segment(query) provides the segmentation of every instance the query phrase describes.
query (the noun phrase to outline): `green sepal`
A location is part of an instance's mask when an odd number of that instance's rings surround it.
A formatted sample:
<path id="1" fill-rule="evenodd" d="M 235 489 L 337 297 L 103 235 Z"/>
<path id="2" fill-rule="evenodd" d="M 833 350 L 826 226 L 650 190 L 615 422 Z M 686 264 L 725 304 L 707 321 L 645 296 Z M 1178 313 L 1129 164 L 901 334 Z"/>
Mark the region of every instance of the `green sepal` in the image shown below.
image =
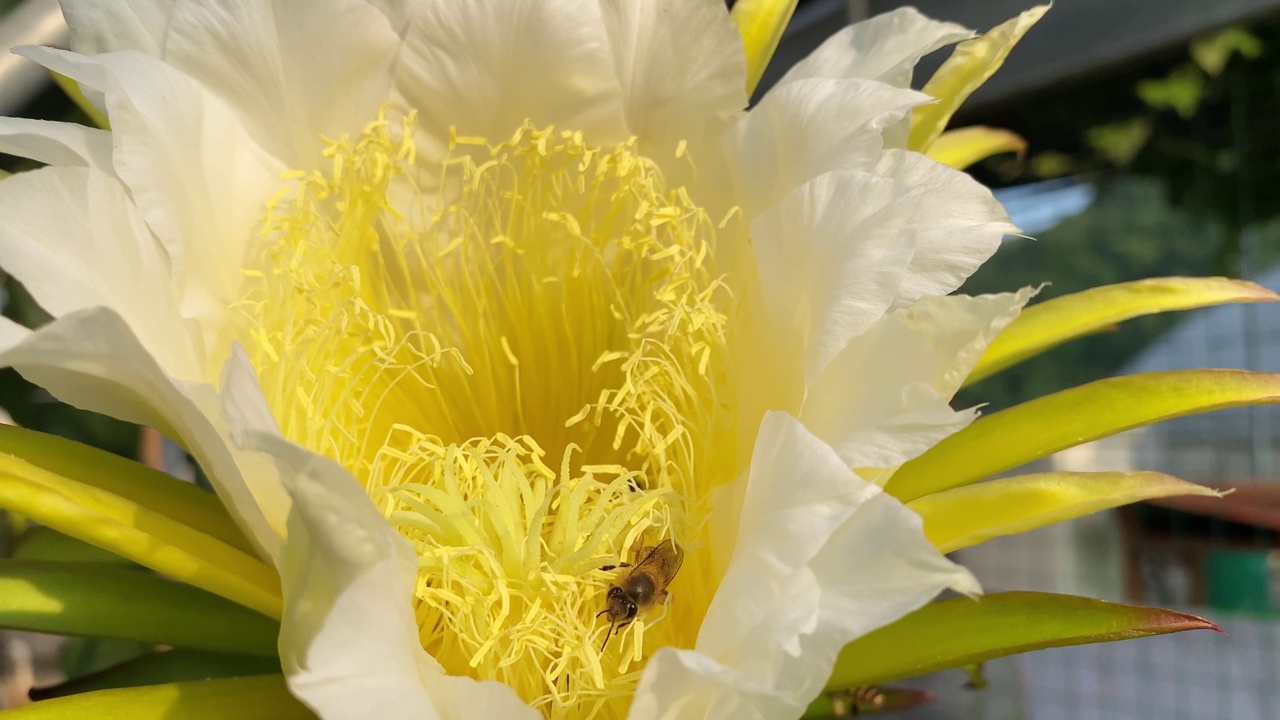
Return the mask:
<path id="1" fill-rule="evenodd" d="M 1114 641 L 1200 629 L 1220 630 L 1214 624 L 1202 618 L 1165 609 L 1123 605 L 1077 596 L 1031 592 L 994 593 L 975 599 L 963 597 L 935 602 L 842 648 L 826 690 L 880 684 L 1040 649 Z"/>
<path id="2" fill-rule="evenodd" d="M 31 526 L 13 538 L 14 548 L 9 557 L 13 560 L 35 560 L 65 562 L 94 562 L 125 565 L 134 565 L 129 560 L 103 549 L 43 526 Z"/>
<path id="3" fill-rule="evenodd" d="M 110 125 L 105 113 L 96 107 L 85 94 L 79 83 L 59 73 L 51 72 L 51 76 L 55 82 L 64 92 L 67 96 L 89 119 L 97 128 L 110 129 Z"/>
<path id="4" fill-rule="evenodd" d="M 279 659 L 275 657 L 230 654 L 184 649 L 174 649 L 166 651 L 149 653 L 92 673 L 50 687 L 33 689 L 30 694 L 32 699 L 38 701 L 107 689 L 135 687 L 168 683 L 280 673 Z"/>
<path id="5" fill-rule="evenodd" d="M 165 575 L 216 594 L 276 619 L 283 613 L 279 574 L 256 555 L 232 544 L 201 528 L 195 514 L 185 518 L 183 492 L 161 482 L 133 482 L 129 476 L 118 477 L 104 464 L 94 464 L 87 449 L 70 442 L 75 460 L 55 464 L 35 453 L 6 454 L 0 448 L 0 507 L 66 534 L 119 555 Z M 132 466 L 131 473 L 136 476 L 147 468 L 115 457 Z M 186 489 L 217 501 L 212 495 L 186 484 Z M 183 485 L 180 481 L 167 477 L 167 482 Z M 0 429 L 0 446 L 6 433 Z"/>
<path id="6" fill-rule="evenodd" d="M 798 0 L 738 0 L 732 7 L 731 16 L 738 28 L 743 41 L 746 60 L 747 78 L 746 91 L 749 96 L 755 91 L 782 38 L 784 32 L 796 8 Z"/>
<path id="7" fill-rule="evenodd" d="M 10 425 L 0 425 L 0 462 L 8 455 L 30 465 L 93 487 L 133 502 L 250 554 L 257 552 L 237 526 L 216 495 L 140 463 L 75 441 Z"/>
<path id="8" fill-rule="evenodd" d="M 132 640 L 146 643 L 275 657 L 279 624 L 258 613 L 194 587 L 143 571 L 99 563 L 65 563 L 35 560 L 0 560 L 0 627 L 65 635 Z"/>
<path id="9" fill-rule="evenodd" d="M 927 538 L 944 554 L 975 545 L 996 537 L 1023 533 L 1051 524 L 1140 501 L 1180 495 L 1221 496 L 1218 491 L 1156 472 L 1098 472 L 1092 473 L 1050 472 L 995 479 L 927 495 L 910 502 L 907 506 L 923 518 Z"/>
<path id="10" fill-rule="evenodd" d="M 0 712 L 0 720 L 172 720 L 314 720 L 316 716 L 289 693 L 283 675 L 258 676 L 185 682 L 96 691 L 43 701 Z"/>
<path id="11" fill-rule="evenodd" d="M 1127 430 L 1182 416 L 1234 407 L 1280 402 L 1280 374 L 1227 370 L 1183 370 L 1143 373 L 1105 379 L 1035 399 L 980 418 L 898 469 L 885 486 L 886 491 L 905 502 L 933 493 L 964 486 L 1059 451 Z"/>
<path id="12" fill-rule="evenodd" d="M 1278 297 L 1269 290 L 1250 282 L 1218 277 L 1164 277 L 1101 286 L 1044 301 L 1027 308 L 993 341 L 965 381 L 969 385 L 1068 341 L 1112 329 L 1119 323 L 1142 316 L 1231 303 L 1274 302 Z"/>

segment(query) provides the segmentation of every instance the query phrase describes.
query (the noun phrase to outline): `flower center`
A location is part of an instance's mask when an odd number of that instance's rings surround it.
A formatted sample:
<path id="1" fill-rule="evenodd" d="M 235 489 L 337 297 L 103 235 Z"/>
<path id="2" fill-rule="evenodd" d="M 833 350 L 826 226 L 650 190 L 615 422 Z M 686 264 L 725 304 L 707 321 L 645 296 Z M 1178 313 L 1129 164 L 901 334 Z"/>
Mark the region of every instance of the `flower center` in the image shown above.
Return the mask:
<path id="1" fill-rule="evenodd" d="M 416 613 L 423 645 L 451 673 L 501 680 L 549 717 L 623 717 L 645 659 L 660 645 L 691 646 L 714 589 L 708 519 L 711 490 L 741 471 L 728 347 L 735 305 L 729 276 L 716 266 L 718 236 L 728 233 L 694 203 L 684 188 L 667 188 L 655 162 L 637 153 L 635 140 L 608 148 L 592 147 L 577 133 L 523 126 L 502 143 L 455 136 L 444 161 L 424 162 L 415 154 L 412 113 L 397 124 L 382 116 L 359 136 L 329 143 L 330 171 L 295 175 L 268 208 L 263 253 L 247 267 L 243 338 L 285 436 L 346 465 L 419 555 Z M 633 622 L 611 629 L 610 588 L 623 585 L 635 568 L 603 571 L 601 566 L 637 563 L 644 552 L 669 540 L 684 551 L 684 569 L 671 579 L 669 594 L 640 593 Z"/>

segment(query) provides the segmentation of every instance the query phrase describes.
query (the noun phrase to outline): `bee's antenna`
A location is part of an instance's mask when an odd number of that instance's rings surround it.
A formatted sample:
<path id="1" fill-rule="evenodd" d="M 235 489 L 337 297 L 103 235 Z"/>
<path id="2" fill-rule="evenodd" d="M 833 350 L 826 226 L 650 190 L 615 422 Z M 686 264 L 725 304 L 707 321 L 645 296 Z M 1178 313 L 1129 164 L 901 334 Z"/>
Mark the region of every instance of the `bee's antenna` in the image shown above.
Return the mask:
<path id="1" fill-rule="evenodd" d="M 611 621 L 606 637 L 601 647 L 601 652 L 602 654 L 613 632 L 615 627 L 615 623 Z"/>
<path id="2" fill-rule="evenodd" d="M 597 618 L 609 612 L 609 608 L 605 608 L 607 609 L 603 610 L 595 615 L 596 619 Z"/>

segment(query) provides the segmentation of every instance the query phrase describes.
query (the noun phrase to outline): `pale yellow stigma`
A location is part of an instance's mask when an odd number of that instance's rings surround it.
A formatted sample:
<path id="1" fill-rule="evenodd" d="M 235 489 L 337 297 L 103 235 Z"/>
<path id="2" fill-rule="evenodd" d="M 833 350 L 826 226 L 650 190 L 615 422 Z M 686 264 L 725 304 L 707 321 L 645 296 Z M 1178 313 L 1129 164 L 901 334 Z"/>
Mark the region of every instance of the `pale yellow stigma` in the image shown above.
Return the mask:
<path id="1" fill-rule="evenodd" d="M 580 134 L 523 126 L 504 143 L 454 136 L 449 157 L 431 164 L 417 159 L 411 114 L 395 124 L 382 117 L 356 139 L 329 143 L 330 172 L 294 175 L 268 211 L 263 255 L 247 267 L 243 338 L 285 435 L 348 466 L 420 556 L 416 608 L 423 646 L 451 673 L 503 681 L 548 717 L 623 717 L 645 659 L 663 645 L 691 646 L 714 589 L 706 517 L 711 489 L 740 471 L 728 350 L 733 303 L 732 280 L 716 267 L 719 229 L 681 188 L 667 188 L 656 164 L 636 152 L 636 142 L 593 148 Z M 628 549 L 666 539 L 677 541 L 687 554 L 667 605 L 644 613 L 600 651 L 609 625 L 598 617 L 615 574 L 599 568 L 631 560 Z"/>

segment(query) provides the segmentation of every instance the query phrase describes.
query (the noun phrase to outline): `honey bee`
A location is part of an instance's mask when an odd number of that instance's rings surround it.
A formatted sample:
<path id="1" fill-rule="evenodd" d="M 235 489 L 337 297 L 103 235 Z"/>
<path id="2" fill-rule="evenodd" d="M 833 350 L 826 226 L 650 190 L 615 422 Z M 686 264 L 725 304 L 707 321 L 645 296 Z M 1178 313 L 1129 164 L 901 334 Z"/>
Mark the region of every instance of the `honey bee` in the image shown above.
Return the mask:
<path id="1" fill-rule="evenodd" d="M 681 567 L 683 560 L 683 550 L 671 540 L 667 539 L 652 547 L 633 548 L 633 563 L 604 566 L 601 570 L 621 569 L 606 595 L 606 608 L 596 615 L 608 615 L 610 627 L 602 647 L 602 651 L 617 627 L 624 627 L 635 619 L 638 613 L 657 603 L 666 601 L 668 594 L 666 589 Z"/>
<path id="2" fill-rule="evenodd" d="M 883 709 L 886 703 L 886 694 L 880 688 L 872 686 L 863 686 L 835 692 L 829 693 L 833 713 L 836 718 L 843 718 L 854 717 L 864 713 L 874 713 Z"/>

